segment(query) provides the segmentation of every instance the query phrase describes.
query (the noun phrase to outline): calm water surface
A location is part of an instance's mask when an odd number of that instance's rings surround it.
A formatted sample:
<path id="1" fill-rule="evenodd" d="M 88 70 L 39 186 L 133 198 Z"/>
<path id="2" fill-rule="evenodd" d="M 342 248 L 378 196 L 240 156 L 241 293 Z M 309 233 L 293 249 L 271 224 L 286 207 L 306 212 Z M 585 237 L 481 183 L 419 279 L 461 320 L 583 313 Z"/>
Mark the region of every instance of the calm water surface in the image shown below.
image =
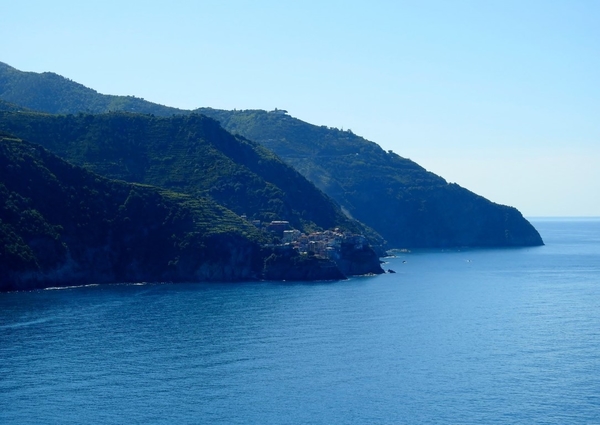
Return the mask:
<path id="1" fill-rule="evenodd" d="M 385 265 L 398 273 L 333 283 L 161 284 L 95 286 L 0 295 L 0 424 L 56 423 L 365 424 L 431 423 L 440 424 L 538 424 L 600 423 L 600 220 L 584 220 L 532 220 L 548 245 L 542 247 L 505 250 L 428 251 L 399 254 Z"/>

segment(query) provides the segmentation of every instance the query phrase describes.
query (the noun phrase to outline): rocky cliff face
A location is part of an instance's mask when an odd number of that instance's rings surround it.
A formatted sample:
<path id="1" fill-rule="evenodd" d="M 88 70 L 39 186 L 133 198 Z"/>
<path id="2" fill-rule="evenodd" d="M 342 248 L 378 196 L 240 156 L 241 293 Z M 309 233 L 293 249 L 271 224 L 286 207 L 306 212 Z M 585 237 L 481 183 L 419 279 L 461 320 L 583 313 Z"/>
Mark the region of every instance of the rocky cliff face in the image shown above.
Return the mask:
<path id="1" fill-rule="evenodd" d="M 378 255 L 369 245 L 365 244 L 356 245 L 347 243 L 343 243 L 341 247 L 341 255 L 339 260 L 336 260 L 336 264 L 343 273 L 348 276 L 366 275 L 373 274 L 380 274 L 384 273 Z"/>
<path id="2" fill-rule="evenodd" d="M 115 270 L 116 266 L 107 255 L 97 255 L 106 249 L 90 248 L 86 254 L 87 258 L 79 258 L 75 260 L 69 255 L 62 261 L 50 268 L 34 270 L 8 270 L 2 273 L 2 281 L 0 285 L 0 291 L 29 290 L 38 288 L 68 286 L 93 283 L 97 284 L 121 282 L 154 282 L 158 281 L 177 282 L 193 282 L 214 281 L 231 282 L 256 280 L 259 271 L 251 262 L 252 255 L 248 246 L 239 252 L 218 261 L 200 262 L 193 267 L 168 266 L 168 262 L 164 263 L 164 267 L 152 267 L 142 259 L 135 259 L 120 270 Z"/>
<path id="3" fill-rule="evenodd" d="M 460 247 L 510 247 L 543 245 L 542 239 L 538 232 L 522 215 L 516 208 L 496 204 L 463 188 L 455 183 L 441 186 L 415 189 L 416 194 L 407 196 L 396 209 L 383 209 L 372 214 L 384 222 L 397 224 L 392 231 L 397 242 L 394 246 L 400 248 L 437 248 Z"/>
<path id="4" fill-rule="evenodd" d="M 269 280 L 307 281 L 314 280 L 334 280 L 345 279 L 350 276 L 355 276 L 384 273 L 377 255 L 373 249 L 366 243 L 359 246 L 349 243 L 343 243 L 339 258 L 332 260 L 308 254 L 300 254 L 289 246 L 282 246 L 274 248 L 264 261 L 263 278 Z"/>
<path id="5" fill-rule="evenodd" d="M 300 254 L 287 245 L 270 250 L 271 254 L 266 257 L 264 263 L 263 278 L 267 280 L 302 281 L 327 280 L 336 280 L 345 279 L 346 277 L 333 261 L 311 255 L 306 255 Z"/>

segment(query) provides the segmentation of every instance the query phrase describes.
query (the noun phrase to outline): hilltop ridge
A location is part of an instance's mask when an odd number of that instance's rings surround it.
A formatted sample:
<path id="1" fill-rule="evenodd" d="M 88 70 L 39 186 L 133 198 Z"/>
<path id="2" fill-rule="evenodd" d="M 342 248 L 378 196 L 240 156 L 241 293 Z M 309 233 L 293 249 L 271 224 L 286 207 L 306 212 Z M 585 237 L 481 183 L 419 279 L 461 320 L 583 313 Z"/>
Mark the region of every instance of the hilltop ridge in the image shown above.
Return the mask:
<path id="1" fill-rule="evenodd" d="M 188 113 L 187 111 L 150 102 L 133 96 L 105 95 L 83 85 L 52 72 L 37 73 L 20 71 L 0 61 L 0 99 L 36 111 L 58 114 L 65 114 L 81 112 L 92 113 L 101 113 L 113 111 L 120 111 L 167 116 Z"/>
<path id="2" fill-rule="evenodd" d="M 391 248 L 432 248 L 455 247 L 529 246 L 542 245 L 543 241 L 536 229 L 513 207 L 496 204 L 422 168 L 417 164 L 390 151 L 386 152 L 376 144 L 350 132 L 306 123 L 281 111 L 276 113 L 259 110 L 233 111 L 200 108 L 194 111 L 217 119 L 225 129 L 240 136 L 245 140 L 257 142 L 270 149 L 338 203 L 347 215 L 361 221 L 384 237 Z M 157 116 L 188 115 L 193 111 L 180 110 L 125 96 L 104 95 L 52 73 L 25 73 L 0 62 L 0 99 L 34 110 L 52 113 L 76 114 L 82 112 L 128 111 L 153 114 Z"/>

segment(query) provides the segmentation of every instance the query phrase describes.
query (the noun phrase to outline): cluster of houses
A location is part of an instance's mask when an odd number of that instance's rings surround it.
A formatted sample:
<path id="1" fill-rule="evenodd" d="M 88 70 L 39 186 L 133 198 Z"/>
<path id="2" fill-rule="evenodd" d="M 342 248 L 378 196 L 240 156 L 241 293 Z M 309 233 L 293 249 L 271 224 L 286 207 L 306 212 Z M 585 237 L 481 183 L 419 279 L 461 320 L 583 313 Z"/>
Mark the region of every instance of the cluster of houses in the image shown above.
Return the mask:
<path id="1" fill-rule="evenodd" d="M 311 233 L 307 235 L 295 229 L 293 230 L 285 230 L 282 239 L 282 244 L 289 244 L 295 249 L 304 254 L 310 253 L 319 256 L 333 260 L 338 260 L 341 255 L 342 243 L 354 245 L 354 249 L 358 250 L 362 249 L 367 242 L 364 236 L 339 231 L 339 229 Z"/>
<path id="2" fill-rule="evenodd" d="M 302 254 L 311 254 L 332 260 L 336 260 L 340 258 L 343 244 L 352 246 L 353 249 L 359 250 L 368 245 L 366 238 L 362 235 L 355 234 L 341 231 L 337 228 L 333 230 L 326 230 L 322 232 L 315 232 L 308 234 L 303 233 L 296 229 L 292 229 L 288 221 L 274 221 L 262 227 L 267 231 L 273 232 L 279 236 L 281 241 L 280 246 L 286 246 L 297 250 Z M 253 221 L 254 224 L 261 228 L 260 221 Z"/>

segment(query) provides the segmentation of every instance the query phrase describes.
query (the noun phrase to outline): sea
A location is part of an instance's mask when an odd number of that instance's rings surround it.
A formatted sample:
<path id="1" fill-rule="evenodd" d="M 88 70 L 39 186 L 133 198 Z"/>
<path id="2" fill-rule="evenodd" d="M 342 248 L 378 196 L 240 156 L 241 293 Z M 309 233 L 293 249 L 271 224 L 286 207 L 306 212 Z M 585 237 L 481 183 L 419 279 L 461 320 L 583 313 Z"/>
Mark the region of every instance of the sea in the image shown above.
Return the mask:
<path id="1" fill-rule="evenodd" d="M 336 282 L 150 283 L 99 285 L 0 294 L 0 424 L 600 424 L 600 219 L 531 219 L 547 245 L 532 248 L 399 251 L 382 266 L 397 272 Z"/>

